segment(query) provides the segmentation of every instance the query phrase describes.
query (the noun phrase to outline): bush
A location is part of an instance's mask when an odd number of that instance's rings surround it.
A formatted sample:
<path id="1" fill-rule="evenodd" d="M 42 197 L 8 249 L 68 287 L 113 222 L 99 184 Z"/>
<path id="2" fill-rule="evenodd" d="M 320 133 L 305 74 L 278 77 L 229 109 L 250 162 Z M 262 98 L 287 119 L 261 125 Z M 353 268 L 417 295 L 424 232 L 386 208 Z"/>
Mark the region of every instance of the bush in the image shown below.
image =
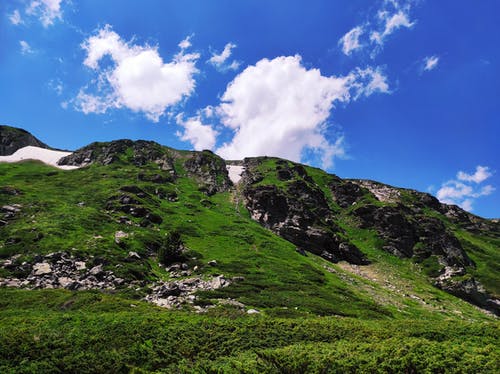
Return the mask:
<path id="1" fill-rule="evenodd" d="M 169 233 L 161 244 L 158 251 L 158 259 L 160 263 L 166 265 L 170 264 L 174 262 L 182 261 L 184 258 L 184 245 L 179 232 L 178 231 L 174 231 Z"/>

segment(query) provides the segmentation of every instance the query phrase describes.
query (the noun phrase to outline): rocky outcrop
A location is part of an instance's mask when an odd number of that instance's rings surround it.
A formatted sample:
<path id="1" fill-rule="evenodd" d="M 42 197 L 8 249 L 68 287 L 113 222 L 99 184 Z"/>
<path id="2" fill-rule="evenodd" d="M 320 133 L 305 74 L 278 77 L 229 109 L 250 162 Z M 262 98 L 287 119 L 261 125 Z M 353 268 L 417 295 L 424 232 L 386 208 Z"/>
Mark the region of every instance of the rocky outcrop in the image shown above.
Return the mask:
<path id="1" fill-rule="evenodd" d="M 348 181 L 344 182 L 339 180 L 331 184 L 330 187 L 334 199 L 337 204 L 342 208 L 347 208 L 351 206 L 360 201 L 363 196 L 364 196 L 366 191 L 357 184 Z"/>
<path id="2" fill-rule="evenodd" d="M 143 166 L 149 163 L 156 163 L 161 171 L 167 172 L 166 175 L 175 176 L 175 170 L 173 162 L 173 158 L 169 153 L 167 148 L 162 146 L 155 142 L 140 140 L 136 141 L 128 140 L 118 140 L 109 142 L 95 142 L 76 151 L 70 155 L 63 158 L 57 163 L 60 165 L 68 165 L 81 167 L 96 163 L 103 165 L 109 165 L 121 161 L 130 162 L 137 166 Z"/>
<path id="3" fill-rule="evenodd" d="M 246 201 L 246 206 L 254 220 L 297 246 L 299 251 L 308 251 L 319 255 L 333 262 L 345 260 L 355 264 L 363 264 L 367 263 L 366 257 L 352 244 L 342 238 L 342 231 L 334 222 L 334 215 L 329 206 L 323 191 L 317 187 L 301 165 L 288 166 L 283 162 L 277 162 L 277 178 L 287 182 L 286 187 L 279 188 L 275 185 L 258 185 L 260 178 L 257 168 L 260 159 L 245 159 L 246 163 L 243 178 L 245 186 L 243 193 Z"/>
<path id="4" fill-rule="evenodd" d="M 496 315 L 500 315 L 500 300 L 493 297 L 485 290 L 482 284 L 473 277 L 467 276 L 463 268 L 449 267 L 447 266 L 444 271 L 435 281 L 435 286 L 449 293 L 473 304 L 489 311 Z"/>
<path id="5" fill-rule="evenodd" d="M 232 185 L 232 183 L 229 177 L 226 165 L 224 160 L 210 151 L 206 150 L 202 152 L 195 152 L 185 161 L 184 166 L 188 174 L 192 177 L 196 178 L 199 184 L 199 189 L 210 196 L 218 192 L 224 192 L 229 190 Z"/>
<path id="6" fill-rule="evenodd" d="M 415 257 L 420 261 L 435 254 L 444 265 L 464 267 L 473 265 L 457 238 L 453 235 L 439 219 L 422 215 L 416 214 L 409 208 L 400 204 L 395 206 L 379 206 L 368 204 L 353 210 L 352 214 L 359 219 L 360 228 L 375 229 L 380 237 L 384 242 L 383 249 L 395 255 L 408 258 Z"/>
<path id="7" fill-rule="evenodd" d="M 0 156 L 5 156 L 10 155 L 16 152 L 17 150 L 27 146 L 34 146 L 42 148 L 49 148 L 49 147 L 31 134 L 25 130 L 13 127 L 2 125 L 0 125 Z"/>

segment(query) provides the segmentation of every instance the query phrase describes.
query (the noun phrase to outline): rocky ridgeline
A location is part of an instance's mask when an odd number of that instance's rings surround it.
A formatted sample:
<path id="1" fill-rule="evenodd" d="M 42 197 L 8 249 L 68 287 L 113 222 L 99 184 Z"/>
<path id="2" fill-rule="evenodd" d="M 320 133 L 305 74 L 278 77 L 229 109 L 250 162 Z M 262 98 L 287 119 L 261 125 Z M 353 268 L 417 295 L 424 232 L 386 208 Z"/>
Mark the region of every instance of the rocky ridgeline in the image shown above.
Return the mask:
<path id="1" fill-rule="evenodd" d="M 180 171 L 176 170 L 175 161 L 181 160 L 187 175 L 197 180 L 199 184 L 199 189 L 209 195 L 229 190 L 232 184 L 227 171 L 225 161 L 210 151 L 196 152 L 181 152 L 162 146 L 156 142 L 140 140 L 136 141 L 126 140 L 117 140 L 110 142 L 98 142 L 92 143 L 59 160 L 57 164 L 82 167 L 93 164 L 108 165 L 119 162 L 129 162 L 140 167 L 150 163 L 158 165 L 158 173 L 151 175 L 140 173 L 138 179 L 144 181 L 161 184 L 174 182 Z"/>
<path id="2" fill-rule="evenodd" d="M 49 147 L 31 134 L 25 130 L 4 125 L 0 125 L 0 156 L 5 156 L 10 155 L 14 153 L 19 149 L 23 148 L 27 146 L 34 146 L 42 148 L 49 148 Z"/>

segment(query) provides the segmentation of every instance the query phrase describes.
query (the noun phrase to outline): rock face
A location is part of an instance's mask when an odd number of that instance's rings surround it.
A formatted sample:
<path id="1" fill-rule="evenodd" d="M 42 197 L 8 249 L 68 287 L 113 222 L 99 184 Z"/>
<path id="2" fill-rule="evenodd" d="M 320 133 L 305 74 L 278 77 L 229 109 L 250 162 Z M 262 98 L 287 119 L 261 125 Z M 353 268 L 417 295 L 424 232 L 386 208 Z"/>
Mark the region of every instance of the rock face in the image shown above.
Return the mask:
<path id="1" fill-rule="evenodd" d="M 25 130 L 4 125 L 0 125 L 0 156 L 5 156 L 10 155 L 14 153 L 19 149 L 28 146 L 34 146 L 44 148 L 49 148 L 48 146 L 35 137 Z"/>
<path id="2" fill-rule="evenodd" d="M 189 175 L 196 178 L 200 185 L 199 189 L 210 196 L 218 192 L 223 192 L 228 190 L 232 185 L 224 160 L 214 154 L 211 151 L 195 152 L 192 156 L 185 161 L 184 165 Z"/>
<path id="3" fill-rule="evenodd" d="M 482 285 L 473 277 L 467 276 L 463 268 L 446 267 L 444 272 L 436 279 L 435 286 L 451 294 L 489 311 L 496 315 L 500 315 L 500 300 L 495 298 L 488 294 Z"/>
<path id="4" fill-rule="evenodd" d="M 254 220 L 297 246 L 300 251 L 308 251 L 334 262 L 345 260 L 355 264 L 364 264 L 368 263 L 365 256 L 352 244 L 342 238 L 343 231 L 334 223 L 334 213 L 330 208 L 323 192 L 308 175 L 304 167 L 281 160 L 277 162 L 276 176 L 279 180 L 287 182 L 285 186 L 280 188 L 276 185 L 258 185 L 261 179 L 258 169 L 262 158 L 245 159 L 245 171 L 243 175 L 244 191 L 246 206 Z"/>

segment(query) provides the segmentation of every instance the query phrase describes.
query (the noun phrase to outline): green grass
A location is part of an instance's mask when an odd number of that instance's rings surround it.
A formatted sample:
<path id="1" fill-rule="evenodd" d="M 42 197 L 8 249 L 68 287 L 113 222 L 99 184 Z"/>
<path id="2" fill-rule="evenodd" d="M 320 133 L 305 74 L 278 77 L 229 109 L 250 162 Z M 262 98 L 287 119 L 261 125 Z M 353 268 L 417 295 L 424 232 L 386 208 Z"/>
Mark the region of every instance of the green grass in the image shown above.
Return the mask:
<path id="1" fill-rule="evenodd" d="M 1 373 L 116 372 L 220 372 L 224 373 L 301 372 L 462 372 L 495 373 L 498 369 L 498 323 L 472 323 L 449 320 L 437 322 L 417 320 L 391 321 L 364 320 L 338 317 L 278 318 L 263 315 L 247 316 L 228 309 L 216 310 L 208 315 L 168 311 L 137 301 L 98 292 L 72 292 L 60 290 L 27 291 L 1 289 L 0 345 L 0 369 Z"/>

